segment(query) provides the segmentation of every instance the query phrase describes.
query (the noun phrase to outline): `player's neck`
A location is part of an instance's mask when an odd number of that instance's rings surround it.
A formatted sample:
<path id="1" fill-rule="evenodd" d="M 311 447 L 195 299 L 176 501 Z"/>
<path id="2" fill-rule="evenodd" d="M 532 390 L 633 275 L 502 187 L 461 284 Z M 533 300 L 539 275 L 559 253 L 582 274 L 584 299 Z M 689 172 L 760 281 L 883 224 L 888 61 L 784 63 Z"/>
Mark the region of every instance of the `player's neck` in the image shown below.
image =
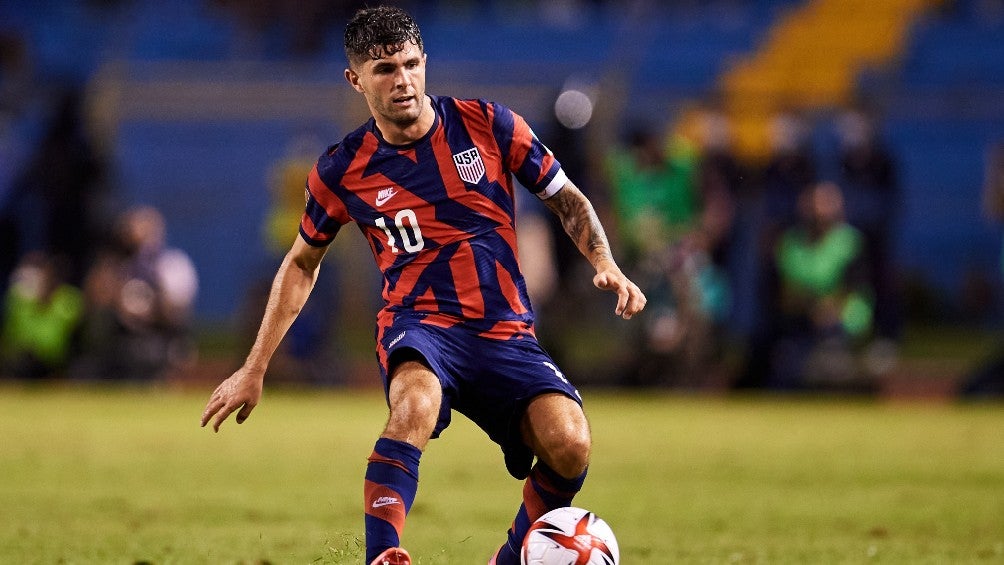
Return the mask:
<path id="1" fill-rule="evenodd" d="M 428 96 L 424 96 L 422 109 L 417 120 L 406 125 L 402 125 L 395 122 L 384 119 L 377 115 L 374 116 L 381 135 L 386 142 L 395 145 L 406 145 L 417 141 L 427 134 L 435 123 L 435 112 Z"/>

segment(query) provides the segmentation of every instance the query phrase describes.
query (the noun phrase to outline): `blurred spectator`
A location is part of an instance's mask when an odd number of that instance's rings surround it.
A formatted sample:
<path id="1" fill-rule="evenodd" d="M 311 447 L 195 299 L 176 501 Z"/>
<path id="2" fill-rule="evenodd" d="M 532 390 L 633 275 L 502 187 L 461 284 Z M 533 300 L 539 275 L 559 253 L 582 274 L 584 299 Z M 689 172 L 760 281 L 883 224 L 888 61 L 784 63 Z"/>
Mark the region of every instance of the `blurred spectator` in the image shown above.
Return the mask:
<path id="1" fill-rule="evenodd" d="M 75 340 L 84 312 L 84 304 L 81 292 L 75 287 L 66 283 L 62 262 L 39 251 L 26 255 L 15 269 L 10 286 L 4 298 L 2 324 L 0 328 L 0 375 L 26 379 L 62 376 L 74 352 Z"/>
<path id="2" fill-rule="evenodd" d="M 269 170 L 268 186 L 270 199 L 263 236 L 266 248 L 271 256 L 280 261 L 288 249 L 290 243 L 296 236 L 295 227 L 299 225 L 305 206 L 305 187 L 306 179 L 324 146 L 317 136 L 310 134 L 301 134 L 291 137 L 284 154 Z"/>
<path id="3" fill-rule="evenodd" d="M 742 322 L 742 314 L 736 314 L 737 296 L 753 295 L 751 291 L 741 295 L 737 292 L 744 285 L 750 285 L 749 268 L 745 263 L 753 256 L 754 245 L 749 236 L 751 219 L 756 210 L 755 200 L 748 174 L 735 152 L 731 121 L 719 108 L 708 108 L 702 115 L 700 126 L 700 163 L 697 179 L 698 190 L 703 203 L 701 225 L 707 238 L 710 258 L 715 268 L 726 275 L 729 294 L 729 312 L 722 312 L 722 316 L 729 315 L 728 330 L 731 336 L 748 334 L 749 322 Z"/>
<path id="4" fill-rule="evenodd" d="M 663 138 L 643 127 L 631 132 L 627 148 L 614 150 L 607 158 L 607 169 L 612 187 L 614 208 L 617 215 L 619 240 L 626 254 L 628 265 L 642 263 L 650 254 L 660 252 L 667 243 L 674 242 L 691 230 L 697 221 L 700 203 L 695 184 L 697 161 L 696 154 L 691 147 L 681 143 L 667 150 Z"/>
<path id="5" fill-rule="evenodd" d="M 723 315 L 728 294 L 727 284 L 711 257 L 730 222 L 728 200 L 724 193 L 712 192 L 710 200 L 703 199 L 696 181 L 699 163 L 696 148 L 681 138 L 672 138 L 669 146 L 651 131 L 640 129 L 631 134 L 628 147 L 608 155 L 608 166 L 618 224 L 619 240 L 628 259 L 627 267 L 646 290 L 649 304 L 644 315 L 643 333 L 637 340 L 639 346 L 632 384 L 668 384 L 690 387 L 703 386 L 708 377 L 710 363 L 716 355 L 715 323 Z"/>
<path id="6" fill-rule="evenodd" d="M 700 164 L 697 174 L 698 191 L 701 196 L 705 213 L 703 224 L 713 238 L 713 259 L 716 264 L 725 266 L 732 245 L 737 202 L 746 198 L 749 186 L 746 173 L 734 151 L 731 127 L 728 117 L 718 109 L 704 112 L 702 123 L 700 146 Z"/>
<path id="7" fill-rule="evenodd" d="M 339 357 L 333 348 L 337 346 L 336 325 L 339 310 L 336 303 L 339 269 L 337 261 L 320 270 L 312 295 L 290 328 L 275 354 L 270 370 L 274 378 L 297 382 L 330 383 L 340 378 L 333 359 Z M 283 156 L 269 170 L 268 186 L 270 193 L 270 202 L 263 230 L 263 242 L 268 253 L 269 264 L 262 267 L 261 272 L 274 272 L 282 261 L 291 242 L 297 235 L 296 229 L 304 213 L 306 179 L 324 146 L 318 137 L 312 134 L 300 134 L 292 137 Z M 250 344 L 254 339 L 260 317 L 268 298 L 272 280 L 268 278 L 254 281 L 247 295 L 248 301 L 242 308 L 240 325 L 244 340 Z"/>
<path id="8" fill-rule="evenodd" d="M 711 239 L 704 229 L 695 229 L 664 249 L 662 256 L 651 256 L 642 269 L 649 299 L 648 312 L 643 318 L 645 322 L 632 384 L 666 384 L 687 388 L 702 388 L 712 384 L 714 365 L 721 355 L 719 328 L 729 301 L 729 287 L 724 275 L 711 261 Z"/>
<path id="9" fill-rule="evenodd" d="M 79 285 L 93 257 L 93 248 L 99 236 L 96 213 L 105 172 L 105 163 L 96 150 L 84 125 L 82 113 L 83 93 L 72 89 L 61 94 L 44 132 L 41 143 L 28 160 L 26 168 L 15 183 L 14 191 L 20 195 L 22 209 L 31 216 L 27 240 L 34 247 L 44 247 L 69 260 L 67 279 Z"/>
<path id="10" fill-rule="evenodd" d="M 699 144 L 701 157 L 701 177 L 713 177 L 702 182 L 736 193 L 743 187 L 742 178 L 744 174 L 735 151 L 733 125 L 730 118 L 720 107 L 709 105 L 702 108 L 697 124 L 696 138 Z"/>
<path id="11" fill-rule="evenodd" d="M 119 248 L 104 254 L 95 263 L 85 280 L 85 294 L 88 306 L 88 318 L 85 330 L 85 355 L 78 368 L 78 375 L 90 378 L 137 379 L 142 380 L 169 376 L 172 371 L 182 368 L 193 361 L 195 351 L 190 331 L 192 309 L 198 286 L 197 272 L 187 253 L 166 245 L 166 228 L 163 216 L 153 207 L 141 206 L 125 211 L 119 225 Z"/>
<path id="12" fill-rule="evenodd" d="M 863 235 L 845 221 L 843 196 L 839 185 L 823 181 L 804 190 L 799 199 L 800 223 L 784 231 L 778 241 L 774 256 L 779 286 L 778 301 L 774 306 L 778 316 L 779 336 L 772 350 L 769 384 L 775 388 L 849 388 L 862 386 L 854 351 L 870 333 L 872 321 L 872 293 L 869 285 Z"/>
<path id="13" fill-rule="evenodd" d="M 799 222 L 799 197 L 805 189 L 817 181 L 817 166 L 810 147 L 808 135 L 808 127 L 803 117 L 791 112 L 782 112 L 775 116 L 770 125 L 771 151 L 769 159 L 763 174 L 764 192 L 767 222 L 763 234 L 767 250 L 772 249 L 774 241 L 780 232 Z"/>
<path id="14" fill-rule="evenodd" d="M 900 207 L 900 196 L 894 160 L 879 138 L 872 120 L 862 110 L 848 109 L 838 119 L 841 170 L 840 183 L 845 195 L 848 222 L 862 231 L 869 263 L 872 287 L 875 293 L 875 336 L 882 341 L 876 345 L 881 348 L 894 348 L 902 333 L 901 310 L 893 250 L 894 246 L 893 237 L 898 226 L 896 221 Z"/>
<path id="15" fill-rule="evenodd" d="M 30 134 L 37 119 L 30 110 L 34 96 L 34 70 L 25 39 L 16 32 L 9 30 L 0 30 L 0 294 L 5 289 L 21 254 L 21 249 L 25 239 L 21 233 L 25 215 L 22 209 L 23 195 L 18 180 L 23 171 L 25 161 L 30 155 L 35 146 Z"/>
<path id="16" fill-rule="evenodd" d="M 773 308 L 779 300 L 776 270 L 768 268 L 774 261 L 774 255 L 779 235 L 799 222 L 799 195 L 817 180 L 817 167 L 808 142 L 808 129 L 802 117 L 797 114 L 785 111 L 775 115 L 770 124 L 770 154 L 766 164 L 758 175 L 761 185 L 758 206 L 743 210 L 745 214 L 754 214 L 747 227 L 753 239 L 755 261 L 747 266 L 742 284 L 751 286 L 748 294 L 751 298 L 749 306 L 752 316 L 749 345 L 744 366 L 735 385 L 741 388 L 754 388 L 764 386 L 769 378 L 771 353 L 778 338 L 780 321 Z"/>
<path id="17" fill-rule="evenodd" d="M 1 164 L 12 169 L 3 174 L 7 182 L 0 180 L 0 235 L 3 253 L 8 261 L 31 249 L 48 249 L 52 254 L 66 258 L 66 279 L 75 285 L 79 284 L 93 256 L 93 246 L 99 231 L 95 217 L 99 191 L 102 186 L 105 167 L 94 148 L 81 118 L 82 93 L 73 88 L 60 93 L 54 107 L 41 112 L 45 119 L 37 119 L 38 138 L 32 135 L 25 137 L 22 129 L 19 141 L 22 147 L 12 152 L 13 163 Z"/>

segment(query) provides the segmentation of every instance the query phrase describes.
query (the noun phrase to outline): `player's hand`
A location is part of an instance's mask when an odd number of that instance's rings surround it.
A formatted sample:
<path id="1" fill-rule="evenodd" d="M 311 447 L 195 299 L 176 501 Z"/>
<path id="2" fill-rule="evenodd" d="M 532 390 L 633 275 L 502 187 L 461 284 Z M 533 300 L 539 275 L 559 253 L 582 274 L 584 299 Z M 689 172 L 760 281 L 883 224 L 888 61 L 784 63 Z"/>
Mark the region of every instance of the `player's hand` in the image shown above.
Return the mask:
<path id="1" fill-rule="evenodd" d="M 616 265 L 608 262 L 603 264 L 598 270 L 593 279 L 593 284 L 599 289 L 611 291 L 617 293 L 617 303 L 615 309 L 615 313 L 625 319 L 629 319 L 645 307 L 647 300 L 640 288 L 626 277 Z"/>
<path id="2" fill-rule="evenodd" d="M 218 386 L 211 396 L 201 417 L 201 426 L 205 427 L 215 414 L 213 425 L 214 432 L 218 432 L 221 425 L 232 412 L 239 409 L 235 419 L 238 424 L 243 423 L 260 400 L 262 392 L 263 376 L 250 372 L 246 367 L 242 367 Z"/>

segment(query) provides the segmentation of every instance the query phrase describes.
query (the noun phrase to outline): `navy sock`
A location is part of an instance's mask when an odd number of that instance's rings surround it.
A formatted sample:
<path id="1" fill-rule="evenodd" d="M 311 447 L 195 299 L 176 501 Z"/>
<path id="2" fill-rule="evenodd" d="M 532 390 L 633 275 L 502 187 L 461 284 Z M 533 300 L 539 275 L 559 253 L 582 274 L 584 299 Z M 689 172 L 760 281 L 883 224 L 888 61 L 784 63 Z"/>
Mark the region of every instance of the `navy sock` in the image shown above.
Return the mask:
<path id="1" fill-rule="evenodd" d="M 411 444 L 387 438 L 381 438 L 376 441 L 373 453 L 369 458 L 365 478 L 365 493 L 366 562 L 370 563 L 381 553 L 391 547 L 399 547 L 406 516 L 415 498 L 418 481 L 418 470 L 421 450 Z"/>
<path id="2" fill-rule="evenodd" d="M 580 491 L 586 476 L 586 472 L 573 479 L 566 479 L 538 459 L 524 485 L 523 500 L 508 534 L 507 543 L 501 548 L 496 559 L 496 565 L 519 565 L 522 541 L 534 521 L 551 510 L 570 505 L 574 497 Z"/>

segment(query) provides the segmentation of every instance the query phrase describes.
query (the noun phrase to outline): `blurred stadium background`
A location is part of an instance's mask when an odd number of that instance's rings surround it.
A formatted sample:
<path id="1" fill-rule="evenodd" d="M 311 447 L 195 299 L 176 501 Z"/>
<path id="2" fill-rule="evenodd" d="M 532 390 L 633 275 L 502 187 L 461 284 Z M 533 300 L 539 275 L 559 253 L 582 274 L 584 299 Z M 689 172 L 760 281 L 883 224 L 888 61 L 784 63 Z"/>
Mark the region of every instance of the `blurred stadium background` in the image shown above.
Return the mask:
<path id="1" fill-rule="evenodd" d="M 771 222 L 770 167 L 779 152 L 794 147 L 812 164 L 811 180 L 834 180 L 843 187 L 848 217 L 887 235 L 881 266 L 893 282 L 874 294 L 875 324 L 854 351 L 871 360 L 870 373 L 886 391 L 948 391 L 993 352 L 1001 319 L 1001 232 L 993 211 L 1004 160 L 996 156 L 1004 142 L 1004 3 L 998 0 L 687 0 L 669 1 L 535 0 L 395 2 L 416 14 L 429 52 L 428 92 L 494 99 L 521 112 L 598 205 L 623 256 L 632 257 L 608 169 L 614 155 L 644 134 L 656 135 L 668 158 L 683 158 L 698 176 L 724 147 L 741 172 L 730 187 L 730 242 L 720 264 L 729 298 L 720 301 L 698 369 L 650 344 L 672 332 L 673 319 L 648 319 L 628 327 L 612 319 L 608 297 L 594 291 L 558 239 L 549 258 L 557 288 L 540 285 L 541 339 L 584 383 L 669 385 L 714 389 L 769 385 L 770 379 L 750 375 L 765 318 L 775 314 L 762 297 L 761 237 Z M 72 350 L 88 362 L 57 364 L 57 372 L 85 378 L 119 378 L 128 370 L 91 354 L 131 325 L 94 306 L 109 283 L 94 271 L 112 247 L 121 256 L 121 217 L 128 210 L 147 205 L 162 216 L 168 245 L 188 256 L 174 263 L 181 311 L 168 322 L 133 321 L 134 332 L 168 331 L 170 375 L 137 369 L 136 375 L 216 381 L 239 361 L 259 319 L 265 290 L 284 247 L 295 237 L 303 179 L 316 155 L 368 117 L 362 100 L 344 84 L 341 36 L 344 23 L 361 2 L 322 0 L 5 0 L 0 5 L 0 287 L 9 291 L 26 257 L 39 250 L 61 257 L 65 281 L 82 290 L 81 325 Z M 371 340 L 379 279 L 361 239 L 350 229 L 334 246 L 311 304 L 273 369 L 280 379 L 329 383 L 374 382 Z M 848 136 L 848 115 L 866 116 L 895 170 L 895 180 L 875 194 L 846 181 L 841 160 Z M 695 370 L 697 375 L 679 379 L 645 363 Z M 127 347 L 147 347 L 133 335 Z"/>

